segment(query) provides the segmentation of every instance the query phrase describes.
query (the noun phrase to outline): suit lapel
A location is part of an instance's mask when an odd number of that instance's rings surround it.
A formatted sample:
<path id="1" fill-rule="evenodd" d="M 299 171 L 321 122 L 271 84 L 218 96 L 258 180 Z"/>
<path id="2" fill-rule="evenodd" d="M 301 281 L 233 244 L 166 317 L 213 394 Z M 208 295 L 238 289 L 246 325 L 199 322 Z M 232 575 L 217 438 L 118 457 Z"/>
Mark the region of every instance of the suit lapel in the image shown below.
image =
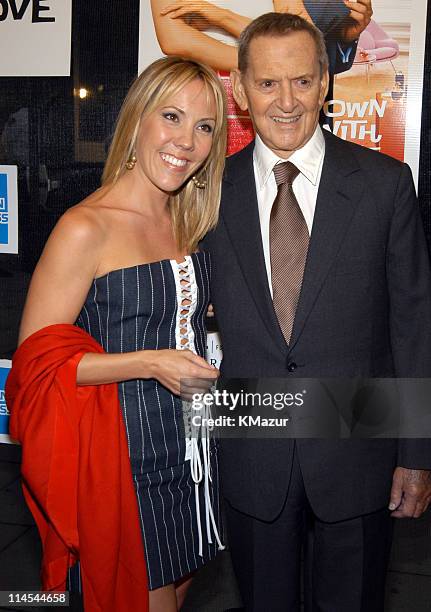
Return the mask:
<path id="1" fill-rule="evenodd" d="M 337 254 L 352 218 L 358 201 L 361 197 L 364 187 L 361 173 L 354 157 L 338 138 L 324 130 L 326 149 L 309 246 L 302 287 L 289 348 L 293 348 L 298 340 L 331 266 Z"/>
<path id="2" fill-rule="evenodd" d="M 274 310 L 268 282 L 263 251 L 253 164 L 253 157 L 254 141 L 230 161 L 223 188 L 223 199 L 221 211 L 229 236 L 237 256 L 243 274 L 261 317 L 269 332 L 282 350 L 286 351 L 286 345 Z"/>
<path id="3" fill-rule="evenodd" d="M 261 317 L 272 337 L 281 350 L 292 349 L 297 342 L 343 240 L 354 213 L 356 205 L 361 198 L 364 187 L 361 173 L 353 155 L 341 141 L 323 129 L 326 148 L 303 281 L 291 339 L 289 348 L 286 344 L 275 313 L 267 279 L 262 243 L 253 165 L 254 141 L 232 159 L 224 183 L 221 213 L 234 248 L 242 271 Z"/>

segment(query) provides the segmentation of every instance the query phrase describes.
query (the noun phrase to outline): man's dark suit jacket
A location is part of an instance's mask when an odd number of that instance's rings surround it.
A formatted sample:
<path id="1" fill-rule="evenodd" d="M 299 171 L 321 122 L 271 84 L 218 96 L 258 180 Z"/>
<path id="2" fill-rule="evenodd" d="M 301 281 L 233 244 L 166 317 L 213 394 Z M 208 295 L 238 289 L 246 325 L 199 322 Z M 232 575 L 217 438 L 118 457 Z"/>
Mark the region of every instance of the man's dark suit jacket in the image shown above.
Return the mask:
<path id="1" fill-rule="evenodd" d="M 383 155 L 341 140 L 324 130 L 326 149 L 302 288 L 290 344 L 286 344 L 274 312 L 264 261 L 253 167 L 253 143 L 228 159 L 223 186 L 220 218 L 217 228 L 207 236 L 203 247 L 210 250 L 212 261 L 212 299 L 221 335 L 223 351 L 222 374 L 227 377 L 431 377 L 431 293 L 429 259 L 410 170 L 407 165 Z M 393 471 L 397 465 L 412 468 L 431 468 L 431 440 L 362 439 L 348 440 L 296 439 L 297 447 L 307 494 L 316 515 L 324 521 L 337 521 L 371 512 L 388 505 Z M 236 509 L 265 520 L 273 520 L 281 510 L 288 487 L 294 440 L 238 440 L 222 440 L 221 465 L 222 487 L 226 498 Z"/>

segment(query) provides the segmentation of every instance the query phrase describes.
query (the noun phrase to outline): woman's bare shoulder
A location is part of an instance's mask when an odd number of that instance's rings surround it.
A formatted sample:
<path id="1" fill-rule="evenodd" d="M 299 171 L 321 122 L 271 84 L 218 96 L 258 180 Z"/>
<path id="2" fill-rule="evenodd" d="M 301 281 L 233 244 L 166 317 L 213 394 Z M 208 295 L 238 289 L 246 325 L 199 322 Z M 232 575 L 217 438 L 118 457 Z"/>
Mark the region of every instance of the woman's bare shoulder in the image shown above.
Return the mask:
<path id="1" fill-rule="evenodd" d="M 82 201 L 68 209 L 60 218 L 54 230 L 53 234 L 61 234 L 63 238 L 71 238 L 81 241 L 90 241 L 93 247 L 105 240 L 108 229 L 110 220 L 109 210 L 112 206 L 109 195 L 96 191 Z"/>
<path id="2" fill-rule="evenodd" d="M 38 266 L 47 264 L 51 266 L 53 262 L 69 267 L 74 268 L 82 266 L 85 261 L 85 268 L 90 264 L 92 270 L 96 272 L 101 255 L 110 236 L 110 228 L 112 223 L 103 207 L 103 198 L 96 192 L 78 204 L 71 207 L 61 216 L 54 228 L 46 244 Z"/>

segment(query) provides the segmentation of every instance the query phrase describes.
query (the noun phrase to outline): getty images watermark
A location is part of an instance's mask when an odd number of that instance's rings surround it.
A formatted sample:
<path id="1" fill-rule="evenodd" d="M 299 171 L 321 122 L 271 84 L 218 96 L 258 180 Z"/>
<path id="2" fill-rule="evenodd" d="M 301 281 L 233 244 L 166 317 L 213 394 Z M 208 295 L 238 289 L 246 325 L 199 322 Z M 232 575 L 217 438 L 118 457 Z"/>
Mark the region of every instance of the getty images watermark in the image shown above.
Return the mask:
<path id="1" fill-rule="evenodd" d="M 246 409 L 261 407 L 266 408 L 271 408 L 276 411 L 282 411 L 287 408 L 304 406 L 305 389 L 302 393 L 272 393 L 247 392 L 242 390 L 238 392 L 230 392 L 226 389 L 220 390 L 216 388 L 213 392 L 204 394 L 198 393 L 193 394 L 191 405 L 193 413 L 191 417 L 193 426 L 198 427 L 286 427 L 290 420 L 290 416 L 279 417 L 248 414 L 228 415 L 222 414 L 211 416 L 205 414 L 204 408 L 225 409 L 232 412 L 241 408 Z"/>
<path id="2" fill-rule="evenodd" d="M 188 400 L 184 416 L 186 428 L 195 436 L 203 435 L 202 430 L 211 431 L 214 436 L 222 438 L 330 438 L 334 439 L 355 438 L 431 438 L 431 379 L 272 379 L 232 379 L 219 381 L 216 389 L 198 392 L 200 385 L 187 380 Z"/>

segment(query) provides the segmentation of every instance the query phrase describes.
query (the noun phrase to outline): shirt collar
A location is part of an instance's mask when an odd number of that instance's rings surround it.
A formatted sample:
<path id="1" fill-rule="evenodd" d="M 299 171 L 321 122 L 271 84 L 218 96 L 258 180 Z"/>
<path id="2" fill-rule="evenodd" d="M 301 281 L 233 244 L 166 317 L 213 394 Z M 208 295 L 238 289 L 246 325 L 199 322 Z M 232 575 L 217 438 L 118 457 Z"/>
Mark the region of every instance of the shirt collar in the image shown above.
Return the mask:
<path id="1" fill-rule="evenodd" d="M 301 148 L 293 152 L 289 159 L 312 184 L 316 186 L 318 181 L 320 170 L 323 162 L 325 150 L 325 140 L 320 126 L 318 125 L 313 135 L 307 143 Z M 277 156 L 262 140 L 259 135 L 256 135 L 254 153 L 253 153 L 259 186 L 260 189 L 264 188 L 272 173 L 275 163 L 287 161 Z"/>

